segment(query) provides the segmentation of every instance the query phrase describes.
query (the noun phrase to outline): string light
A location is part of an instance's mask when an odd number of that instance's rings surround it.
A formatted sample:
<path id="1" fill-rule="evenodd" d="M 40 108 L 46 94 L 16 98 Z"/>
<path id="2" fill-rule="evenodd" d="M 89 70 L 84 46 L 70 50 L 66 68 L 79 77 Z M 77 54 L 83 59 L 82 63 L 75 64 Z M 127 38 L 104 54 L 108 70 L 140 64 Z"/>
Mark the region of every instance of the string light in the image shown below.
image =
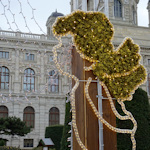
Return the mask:
<path id="1" fill-rule="evenodd" d="M 91 63 L 93 64 L 88 67 L 84 67 L 84 70 L 87 71 L 93 70 L 93 67 L 95 67 L 96 63 Z"/>
<path id="2" fill-rule="evenodd" d="M 101 122 L 105 124 L 107 127 L 113 131 L 120 133 L 132 133 L 132 130 L 126 129 L 121 129 L 114 127 L 111 125 L 105 120 L 104 120 L 98 111 L 91 99 L 89 95 L 88 89 L 90 84 L 92 80 L 93 79 L 89 77 L 89 80 L 88 78 L 87 83 L 85 87 L 85 94 L 87 99 L 95 114 Z"/>
<path id="3" fill-rule="evenodd" d="M 35 18 L 34 12 L 35 10 L 30 3 L 29 0 L 27 0 L 27 2 L 30 7 L 32 11 L 32 15 L 31 19 L 33 19 L 35 23 L 38 27 L 40 30 L 40 32 L 41 30 L 44 35 L 46 35 L 46 34 L 42 29 L 38 23 Z"/>
<path id="4" fill-rule="evenodd" d="M 21 0 L 18 0 L 18 1 L 20 8 L 20 13 L 24 21 L 26 29 L 27 28 L 29 32 L 30 34 L 31 32 L 31 31 L 27 23 L 26 18 L 22 10 L 22 5 L 20 1 Z"/>
<path id="5" fill-rule="evenodd" d="M 54 55 L 54 59 L 53 59 L 59 72 L 63 75 L 68 76 L 68 77 L 73 79 L 75 82 L 75 84 L 72 89 L 70 95 L 71 100 L 72 116 L 72 125 L 75 135 L 77 141 L 80 146 L 83 150 L 88 150 L 83 143 L 80 138 L 76 122 L 76 115 L 75 100 L 75 92 L 79 85 L 79 80 L 76 76 L 72 75 L 67 72 L 65 72 L 62 70 L 60 65 L 57 60 L 57 49 L 62 46 L 61 36 L 59 37 L 55 37 L 58 39 L 59 43 L 59 44 L 54 46 L 52 50 Z"/>
<path id="6" fill-rule="evenodd" d="M 13 18 L 13 22 L 11 23 L 15 24 L 15 25 L 17 29 L 16 30 L 21 32 L 17 24 L 15 19 L 15 15 L 10 8 L 10 0 L 8 0 L 8 9 L 7 10 L 9 11 Z"/>
<path id="7" fill-rule="evenodd" d="M 133 72 L 137 70 L 140 66 L 141 65 L 138 65 L 134 67 L 133 68 L 131 71 L 120 73 L 114 73 L 110 75 L 109 75 L 105 73 L 103 75 L 104 79 L 106 77 L 107 78 L 111 78 L 111 79 L 116 77 L 120 77 L 129 75 Z M 117 69 L 115 68 L 114 68 L 115 70 Z M 95 67 L 94 65 L 93 67 Z"/>
<path id="8" fill-rule="evenodd" d="M 124 133 L 131 134 L 132 148 L 132 150 L 136 150 L 136 142 L 134 136 L 137 129 L 137 123 L 136 121 L 130 112 L 126 110 L 125 106 L 123 102 L 124 101 L 118 100 L 117 100 L 119 104 L 120 104 L 123 111 L 126 115 L 127 116 L 121 116 L 117 111 L 115 107 L 111 96 L 110 95 L 110 94 L 105 84 L 101 82 L 99 83 L 103 86 L 107 96 L 110 102 L 111 108 L 113 112 L 116 116 L 117 117 L 122 120 L 125 120 L 130 119 L 133 123 L 134 126 L 132 130 L 126 129 L 121 129 L 114 127 L 111 125 L 104 119 L 103 118 L 95 106 L 89 95 L 88 88 L 89 90 L 89 86 L 92 80 L 91 76 L 90 78 L 89 76 L 87 83 L 85 87 L 85 94 L 88 101 L 93 111 L 99 120 L 104 124 L 111 130 L 115 132 L 122 133 Z"/>
<path id="9" fill-rule="evenodd" d="M 2 16 L 3 14 L 5 18 L 10 30 L 13 31 L 10 23 L 6 15 L 6 9 L 7 5 L 4 5 L 2 1 L 3 0 L 0 0 L 0 2 L 3 7 L 3 12 Z"/>

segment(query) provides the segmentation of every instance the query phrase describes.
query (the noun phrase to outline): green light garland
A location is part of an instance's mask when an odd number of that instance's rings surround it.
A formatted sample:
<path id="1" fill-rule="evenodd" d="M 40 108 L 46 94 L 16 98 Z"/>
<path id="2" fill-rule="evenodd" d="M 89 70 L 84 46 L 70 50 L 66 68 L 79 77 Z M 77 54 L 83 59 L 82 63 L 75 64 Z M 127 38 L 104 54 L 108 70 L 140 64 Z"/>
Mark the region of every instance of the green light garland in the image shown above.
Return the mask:
<path id="1" fill-rule="evenodd" d="M 141 57 L 139 53 L 139 46 L 133 43 L 133 42 L 130 38 L 126 38 L 123 43 L 119 46 L 117 50 L 114 50 L 113 44 L 111 42 L 113 35 L 113 26 L 104 14 L 99 12 L 85 12 L 78 10 L 67 16 L 63 17 L 57 19 L 53 27 L 53 33 L 57 36 L 65 36 L 70 33 L 73 37 L 73 40 L 77 50 L 83 58 L 87 59 L 91 62 L 97 62 L 93 67 L 93 72 L 108 88 L 112 96 L 123 101 L 126 100 L 131 100 L 133 92 L 139 87 L 137 86 L 141 85 L 146 79 L 146 71 L 144 67 L 139 63 Z"/>

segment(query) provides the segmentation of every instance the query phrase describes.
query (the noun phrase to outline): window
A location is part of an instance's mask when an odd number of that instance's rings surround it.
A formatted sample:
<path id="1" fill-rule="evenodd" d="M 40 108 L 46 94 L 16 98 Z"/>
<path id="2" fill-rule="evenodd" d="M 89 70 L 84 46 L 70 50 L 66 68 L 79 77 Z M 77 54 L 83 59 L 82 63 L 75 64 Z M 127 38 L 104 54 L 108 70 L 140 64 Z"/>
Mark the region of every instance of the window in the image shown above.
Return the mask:
<path id="1" fill-rule="evenodd" d="M 48 80 L 49 85 L 48 90 L 49 88 L 49 92 L 58 92 L 59 90 L 59 80 L 58 73 L 55 71 L 53 70 L 49 72 L 49 82 Z"/>
<path id="2" fill-rule="evenodd" d="M 23 121 L 25 121 L 27 126 L 30 127 L 34 128 L 35 116 L 35 112 L 33 108 L 29 106 L 24 109 Z"/>
<path id="3" fill-rule="evenodd" d="M 150 65 L 150 59 L 148 59 L 148 65 Z"/>
<path id="4" fill-rule="evenodd" d="M 0 106 L 0 118 L 7 118 L 8 116 L 8 108 L 5 106 Z"/>
<path id="5" fill-rule="evenodd" d="M 24 147 L 33 147 L 33 139 L 24 139 Z"/>
<path id="6" fill-rule="evenodd" d="M 34 54 L 26 53 L 25 58 L 25 60 L 29 60 L 34 61 Z"/>
<path id="7" fill-rule="evenodd" d="M 0 89 L 8 89 L 9 87 L 9 72 L 8 68 L 4 67 L 0 67 Z"/>
<path id="8" fill-rule="evenodd" d="M 0 51 L 0 58 L 2 58 L 9 59 L 9 52 Z"/>
<path id="9" fill-rule="evenodd" d="M 35 73 L 33 69 L 29 68 L 25 70 L 24 73 L 24 81 L 23 86 L 24 90 L 30 90 L 28 91 L 35 90 Z"/>
<path id="10" fill-rule="evenodd" d="M 59 123 L 59 109 L 55 107 L 52 107 L 49 112 L 49 125 L 58 125 Z"/>
<path id="11" fill-rule="evenodd" d="M 120 1 L 121 0 L 114 0 L 114 16 L 117 17 L 122 17 L 122 5 Z"/>

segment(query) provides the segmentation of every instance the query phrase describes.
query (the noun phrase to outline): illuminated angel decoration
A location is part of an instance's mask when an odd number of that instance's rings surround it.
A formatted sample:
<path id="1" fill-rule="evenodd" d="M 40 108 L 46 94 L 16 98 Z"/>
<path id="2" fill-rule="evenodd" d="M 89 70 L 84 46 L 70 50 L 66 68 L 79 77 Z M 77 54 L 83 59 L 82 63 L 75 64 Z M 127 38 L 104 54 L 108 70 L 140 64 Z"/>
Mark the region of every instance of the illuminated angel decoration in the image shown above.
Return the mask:
<path id="1" fill-rule="evenodd" d="M 104 88 L 111 105 L 111 107 L 114 113 L 119 119 L 124 120 L 130 119 L 133 122 L 134 126 L 132 130 L 128 129 L 121 129 L 114 127 L 104 120 L 93 103 L 88 92 L 88 88 L 91 81 L 91 77 L 88 80 L 85 88 L 86 96 L 94 112 L 100 121 L 106 125 L 110 129 L 116 132 L 121 133 L 126 133 L 131 134 L 131 138 L 133 146 L 132 149 L 135 150 L 136 148 L 136 142 L 134 136 L 137 128 L 137 124 L 134 118 L 130 112 L 126 110 L 123 101 L 132 99 L 132 95 L 137 88 L 146 80 L 146 71 L 144 67 L 140 63 L 139 46 L 133 43 L 132 39 L 126 38 L 122 44 L 115 51 L 111 41 L 113 36 L 113 26 L 104 14 L 99 12 L 84 12 L 78 10 L 67 16 L 63 17 L 57 19 L 53 27 L 53 33 L 60 41 L 62 36 L 65 36 L 70 33 L 73 37 L 73 41 L 75 45 L 77 51 L 82 58 L 92 62 L 92 66 L 83 68 L 87 71 L 93 70 L 93 72 L 98 78 L 101 84 Z M 57 61 L 57 54 L 56 49 L 61 46 L 61 40 L 60 43 L 53 49 L 56 66 L 61 73 L 70 77 L 74 79 L 76 83 L 72 90 L 71 95 L 72 100 L 71 102 L 73 111 L 75 108 L 75 91 L 79 84 L 79 79 L 73 75 L 62 71 Z M 75 135 L 79 144 L 83 149 L 87 149 L 84 145 L 80 139 L 77 128 L 76 123 L 76 114 L 72 112 L 73 118 L 73 127 L 75 131 Z M 121 116 L 117 111 L 112 101 L 112 97 L 116 99 L 121 106 L 125 116 Z"/>

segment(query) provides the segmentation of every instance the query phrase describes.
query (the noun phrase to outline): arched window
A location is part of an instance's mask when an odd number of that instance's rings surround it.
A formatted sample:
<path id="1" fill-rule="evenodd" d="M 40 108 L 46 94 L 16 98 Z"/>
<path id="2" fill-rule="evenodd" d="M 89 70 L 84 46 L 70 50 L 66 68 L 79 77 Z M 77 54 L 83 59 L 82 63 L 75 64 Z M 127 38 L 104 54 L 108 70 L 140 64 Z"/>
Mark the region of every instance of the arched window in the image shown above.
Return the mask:
<path id="1" fill-rule="evenodd" d="M 27 90 L 32 91 L 30 90 L 35 90 L 35 73 L 33 69 L 29 68 L 27 68 L 26 70 L 25 68 L 24 75 L 24 81 L 23 86 L 24 90 Z"/>
<path id="2" fill-rule="evenodd" d="M 48 86 L 49 92 L 58 92 L 59 90 L 59 77 L 57 72 L 53 70 L 49 72 L 49 80 L 48 84 L 49 82 L 49 88 Z"/>
<path id="3" fill-rule="evenodd" d="M 9 85 L 9 72 L 8 68 L 4 67 L 0 67 L 0 89 L 8 89 Z"/>
<path id="4" fill-rule="evenodd" d="M 52 107 L 49 112 L 49 126 L 54 125 L 58 125 L 59 123 L 59 109 L 55 107 Z"/>
<path id="5" fill-rule="evenodd" d="M 5 106 L 0 106 L 0 118 L 7 118 L 8 116 L 8 108 Z"/>
<path id="6" fill-rule="evenodd" d="M 117 17 L 122 17 L 122 5 L 120 0 L 114 0 L 114 16 Z"/>
<path id="7" fill-rule="evenodd" d="M 23 117 L 23 121 L 25 121 L 27 126 L 30 127 L 34 128 L 35 120 L 35 112 L 33 108 L 29 106 L 25 108 L 24 111 Z"/>

